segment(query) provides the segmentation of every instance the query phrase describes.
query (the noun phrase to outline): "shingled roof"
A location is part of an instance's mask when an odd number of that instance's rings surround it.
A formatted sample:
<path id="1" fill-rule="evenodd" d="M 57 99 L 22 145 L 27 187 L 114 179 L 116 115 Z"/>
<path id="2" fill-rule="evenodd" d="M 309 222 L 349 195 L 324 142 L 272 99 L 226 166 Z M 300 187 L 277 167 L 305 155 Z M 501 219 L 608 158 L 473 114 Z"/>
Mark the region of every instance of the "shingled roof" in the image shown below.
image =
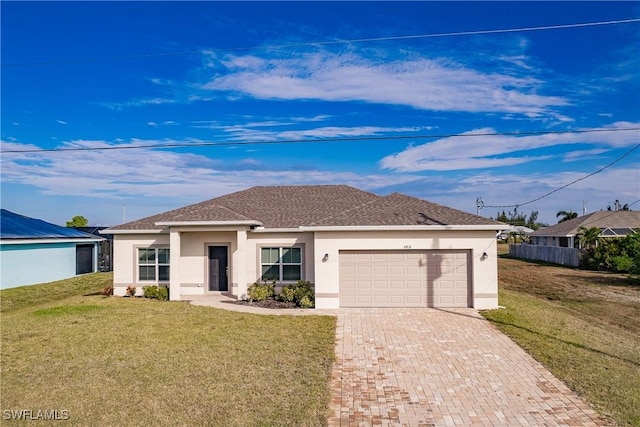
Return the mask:
<path id="1" fill-rule="evenodd" d="M 345 185 L 313 185 L 309 186 L 274 186 L 270 187 L 258 186 L 139 220 L 114 227 L 110 230 L 147 230 L 162 229 L 155 223 L 162 222 L 187 221 L 248 221 L 253 220 L 259 222 L 266 228 L 296 228 L 302 226 L 357 226 L 400 225 L 503 225 L 498 222 L 416 198 L 396 193 L 383 197 Z"/>
<path id="2" fill-rule="evenodd" d="M 550 236 L 561 237 L 574 236 L 578 234 L 581 227 L 590 228 L 595 227 L 603 229 L 609 228 L 614 229 L 640 229 L 640 211 L 598 211 L 547 227 L 534 231 L 530 236 Z"/>

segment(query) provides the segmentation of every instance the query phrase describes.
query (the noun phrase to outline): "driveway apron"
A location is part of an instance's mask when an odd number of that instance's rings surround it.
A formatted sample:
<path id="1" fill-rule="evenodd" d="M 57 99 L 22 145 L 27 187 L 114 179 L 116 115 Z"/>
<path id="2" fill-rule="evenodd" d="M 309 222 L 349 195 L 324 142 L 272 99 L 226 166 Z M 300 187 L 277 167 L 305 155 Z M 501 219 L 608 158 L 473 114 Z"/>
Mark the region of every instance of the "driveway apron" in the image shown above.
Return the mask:
<path id="1" fill-rule="evenodd" d="M 578 396 L 507 337 L 472 309 L 339 309 L 338 316 L 336 358 L 332 374 L 332 392 L 330 426 L 402 425 L 407 426 L 602 426 L 608 424 Z"/>

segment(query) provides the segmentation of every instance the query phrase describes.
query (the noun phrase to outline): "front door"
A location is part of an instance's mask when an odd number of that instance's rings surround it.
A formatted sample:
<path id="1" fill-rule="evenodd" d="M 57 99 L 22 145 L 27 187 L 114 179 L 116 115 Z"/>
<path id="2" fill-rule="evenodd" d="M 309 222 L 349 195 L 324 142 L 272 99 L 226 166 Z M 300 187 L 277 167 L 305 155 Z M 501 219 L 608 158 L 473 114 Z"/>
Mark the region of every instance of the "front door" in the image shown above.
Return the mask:
<path id="1" fill-rule="evenodd" d="M 209 291 L 228 291 L 228 250 L 227 246 L 209 246 Z"/>

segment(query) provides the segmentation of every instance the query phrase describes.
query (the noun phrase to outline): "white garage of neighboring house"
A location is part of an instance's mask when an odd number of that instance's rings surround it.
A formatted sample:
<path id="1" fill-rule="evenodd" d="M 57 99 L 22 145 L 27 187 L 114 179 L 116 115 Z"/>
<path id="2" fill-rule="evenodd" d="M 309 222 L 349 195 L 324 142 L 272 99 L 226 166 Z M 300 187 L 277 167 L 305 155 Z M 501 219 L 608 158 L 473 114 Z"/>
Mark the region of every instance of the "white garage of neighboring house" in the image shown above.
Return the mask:
<path id="1" fill-rule="evenodd" d="M 78 275 L 97 271 L 98 245 L 104 238 L 74 229 L 60 226 L 14 213 L 5 209 L 0 209 L 0 289 L 4 289 L 27 285 L 39 284 L 68 278 Z"/>
<path id="2" fill-rule="evenodd" d="M 220 292 L 246 299 L 248 285 L 267 277 L 276 279 L 278 286 L 303 280 L 309 280 L 315 287 L 316 308 L 363 307 L 474 307 L 480 309 L 497 308 L 497 277 L 496 232 L 509 226 L 482 217 L 398 193 L 380 196 L 351 187 L 337 185 L 255 187 L 103 230 L 114 235 L 114 293 L 124 295 L 127 287 L 133 285 L 141 292 L 142 287 L 155 284 L 169 286 L 171 300 L 185 299 L 189 296 Z"/>

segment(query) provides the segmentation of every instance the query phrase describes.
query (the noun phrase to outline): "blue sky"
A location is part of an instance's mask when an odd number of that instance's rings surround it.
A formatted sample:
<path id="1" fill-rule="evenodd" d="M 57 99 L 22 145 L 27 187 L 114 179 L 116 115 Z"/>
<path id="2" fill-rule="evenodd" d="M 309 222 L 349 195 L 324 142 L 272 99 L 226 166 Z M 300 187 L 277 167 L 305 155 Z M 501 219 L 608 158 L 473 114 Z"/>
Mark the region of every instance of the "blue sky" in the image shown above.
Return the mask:
<path id="1" fill-rule="evenodd" d="M 92 225 L 113 225 L 143 217 L 257 185 L 347 184 L 382 195 L 397 191 L 475 213 L 478 196 L 488 206 L 523 204 L 610 164 L 640 144 L 640 22 L 528 31 L 517 29 L 640 18 L 638 2 L 280 2 L 1 2 L 1 73 L 2 208 L 62 225 L 74 215 L 85 215 Z M 597 211 L 618 199 L 624 204 L 640 199 L 640 152 L 639 148 L 601 172 L 542 199 L 519 207 L 520 212 L 540 211 L 539 220 L 553 224 L 557 210 Z M 176 148 L 110 149 L 159 144 L 179 144 Z M 479 214 L 492 218 L 503 209 L 486 207 Z M 97 148 L 91 151 L 41 151 L 68 148 Z M 507 28 L 515 31 L 482 33 Z"/>

